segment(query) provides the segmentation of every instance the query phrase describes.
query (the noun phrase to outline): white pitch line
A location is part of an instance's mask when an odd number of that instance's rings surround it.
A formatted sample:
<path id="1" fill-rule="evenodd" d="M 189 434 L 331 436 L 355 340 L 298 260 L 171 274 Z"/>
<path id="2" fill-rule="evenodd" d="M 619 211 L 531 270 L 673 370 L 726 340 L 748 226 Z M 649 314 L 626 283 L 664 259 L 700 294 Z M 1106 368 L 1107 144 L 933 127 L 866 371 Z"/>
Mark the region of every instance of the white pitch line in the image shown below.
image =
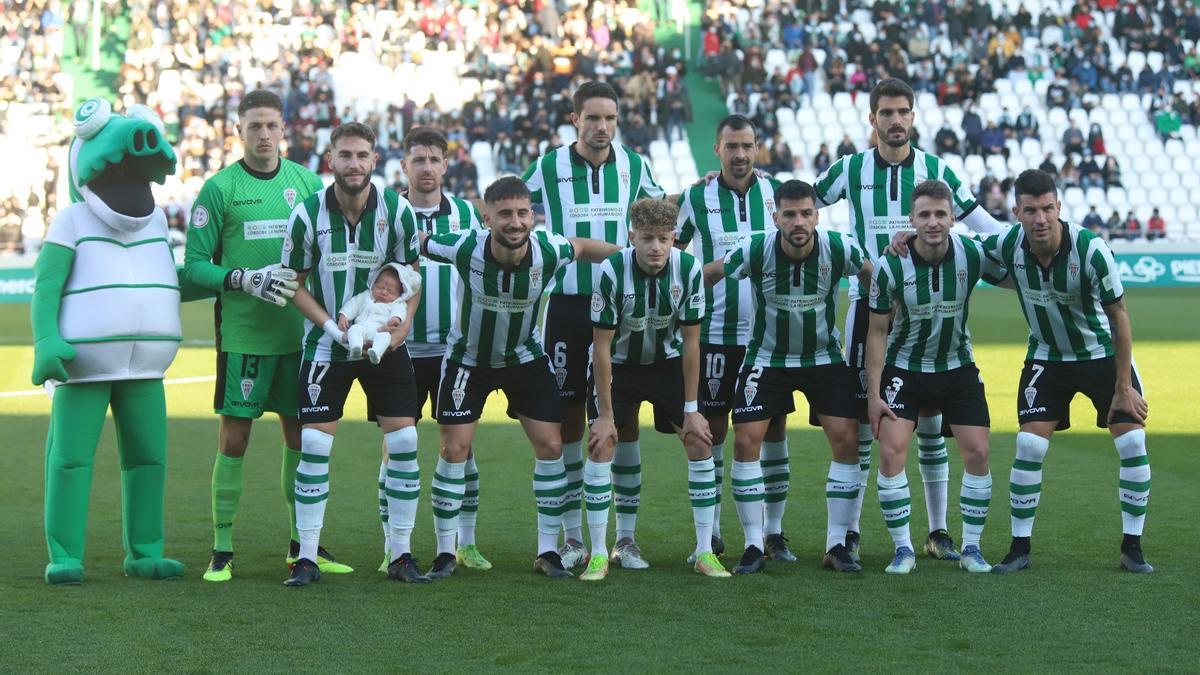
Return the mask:
<path id="1" fill-rule="evenodd" d="M 163 380 L 165 385 L 181 385 L 215 381 L 215 376 L 211 375 L 209 376 L 203 376 L 183 378 L 176 378 Z M 35 396 L 43 396 L 47 394 L 46 389 L 34 389 L 30 390 L 0 392 L 0 398 L 28 397 Z"/>

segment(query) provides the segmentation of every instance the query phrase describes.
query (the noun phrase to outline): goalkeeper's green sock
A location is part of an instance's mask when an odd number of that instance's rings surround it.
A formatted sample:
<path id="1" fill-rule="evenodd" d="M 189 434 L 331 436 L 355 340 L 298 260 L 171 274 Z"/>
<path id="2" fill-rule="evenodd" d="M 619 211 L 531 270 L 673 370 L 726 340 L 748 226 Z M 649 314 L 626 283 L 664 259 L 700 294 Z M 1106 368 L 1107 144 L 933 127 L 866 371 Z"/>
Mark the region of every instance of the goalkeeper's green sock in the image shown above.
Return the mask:
<path id="1" fill-rule="evenodd" d="M 299 541 L 299 536 L 296 526 L 295 497 L 295 480 L 297 469 L 301 460 L 301 452 L 284 446 L 282 455 L 280 483 L 281 491 L 286 501 L 289 513 L 290 541 Z"/>
<path id="2" fill-rule="evenodd" d="M 214 550 L 229 552 L 233 552 L 232 535 L 234 521 L 243 486 L 243 458 L 226 456 L 217 452 L 212 475 L 212 510 L 214 529 Z"/>

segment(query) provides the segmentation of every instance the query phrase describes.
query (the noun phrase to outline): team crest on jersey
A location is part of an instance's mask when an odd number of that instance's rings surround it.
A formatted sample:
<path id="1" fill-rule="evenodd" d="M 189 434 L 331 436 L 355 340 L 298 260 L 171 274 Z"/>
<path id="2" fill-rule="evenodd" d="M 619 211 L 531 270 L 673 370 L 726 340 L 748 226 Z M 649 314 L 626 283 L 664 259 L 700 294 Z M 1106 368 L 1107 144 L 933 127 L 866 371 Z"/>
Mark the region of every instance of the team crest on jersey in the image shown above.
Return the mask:
<path id="1" fill-rule="evenodd" d="M 776 209 L 774 200 L 770 197 L 766 197 L 764 201 L 766 209 L 769 213 L 773 213 Z"/>
<path id="2" fill-rule="evenodd" d="M 757 389 L 756 385 L 751 384 L 744 387 L 744 393 L 746 401 L 746 405 L 748 408 L 752 404 L 755 397 L 757 393 Z"/>
<path id="3" fill-rule="evenodd" d="M 671 298 L 674 306 L 678 306 L 682 298 L 683 289 L 680 285 L 672 284 L 670 291 Z"/>
<path id="4" fill-rule="evenodd" d="M 254 386 L 253 380 L 246 378 L 248 379 L 242 379 L 240 383 L 240 387 L 244 400 L 248 400 L 253 390 Z"/>
<path id="5" fill-rule="evenodd" d="M 630 175 L 627 170 L 623 170 L 619 172 L 619 177 L 622 184 L 627 189 L 630 185 Z"/>
<path id="6" fill-rule="evenodd" d="M 381 216 L 377 218 L 376 225 L 378 233 L 382 235 L 387 227 L 387 223 L 384 217 Z"/>
<path id="7" fill-rule="evenodd" d="M 823 263 L 819 265 L 818 271 L 821 278 L 827 278 L 830 274 L 831 270 L 831 266 L 827 263 Z"/>
<path id="8" fill-rule="evenodd" d="M 294 208 L 297 196 L 296 190 L 292 188 L 288 188 L 283 191 L 283 196 L 285 200 L 288 204 L 289 208 Z"/>
<path id="9" fill-rule="evenodd" d="M 957 273 L 959 285 L 961 286 L 967 284 L 967 274 L 966 270 L 959 270 Z"/>
<path id="10" fill-rule="evenodd" d="M 530 281 L 530 285 L 535 288 L 541 285 L 542 277 L 542 270 L 539 268 L 534 268 L 529 271 Z"/>
<path id="11" fill-rule="evenodd" d="M 1024 393 L 1025 399 L 1027 403 L 1027 407 L 1032 408 L 1036 399 L 1037 393 L 1037 387 L 1029 386 L 1024 389 Z"/>
<path id="12" fill-rule="evenodd" d="M 321 385 L 315 383 L 308 385 L 307 390 L 312 406 L 316 406 L 320 397 L 321 389 Z"/>
<path id="13" fill-rule="evenodd" d="M 209 220 L 209 214 L 204 206 L 196 206 L 194 210 L 193 210 L 191 223 L 193 228 L 197 229 L 201 229 L 206 226 Z"/>
<path id="14" fill-rule="evenodd" d="M 720 380 L 716 378 L 710 378 L 707 383 L 710 393 L 710 398 L 716 400 L 720 386 Z"/>
<path id="15" fill-rule="evenodd" d="M 1068 270 L 1070 275 L 1073 280 L 1077 278 L 1079 271 L 1079 263 L 1072 261 L 1068 266 Z"/>
<path id="16" fill-rule="evenodd" d="M 567 375 L 567 370 L 562 367 L 557 367 L 554 371 L 554 375 L 557 385 L 560 390 L 563 388 Z"/>

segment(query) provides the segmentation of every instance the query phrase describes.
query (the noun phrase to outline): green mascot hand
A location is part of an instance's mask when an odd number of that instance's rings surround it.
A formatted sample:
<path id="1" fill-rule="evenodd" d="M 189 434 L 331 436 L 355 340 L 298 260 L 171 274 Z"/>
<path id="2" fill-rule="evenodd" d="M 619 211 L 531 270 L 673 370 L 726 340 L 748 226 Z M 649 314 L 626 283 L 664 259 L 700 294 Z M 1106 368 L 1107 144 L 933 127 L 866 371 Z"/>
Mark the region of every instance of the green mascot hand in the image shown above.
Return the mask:
<path id="1" fill-rule="evenodd" d="M 35 341 L 32 380 L 35 385 L 42 385 L 48 378 L 65 382 L 68 378 L 64 362 L 75 359 L 76 353 L 75 348 L 63 340 L 59 332 L 58 317 L 62 295 L 74 258 L 74 251 L 61 245 L 47 243 L 40 253 L 36 265 L 36 280 L 31 309 L 31 320 Z"/>

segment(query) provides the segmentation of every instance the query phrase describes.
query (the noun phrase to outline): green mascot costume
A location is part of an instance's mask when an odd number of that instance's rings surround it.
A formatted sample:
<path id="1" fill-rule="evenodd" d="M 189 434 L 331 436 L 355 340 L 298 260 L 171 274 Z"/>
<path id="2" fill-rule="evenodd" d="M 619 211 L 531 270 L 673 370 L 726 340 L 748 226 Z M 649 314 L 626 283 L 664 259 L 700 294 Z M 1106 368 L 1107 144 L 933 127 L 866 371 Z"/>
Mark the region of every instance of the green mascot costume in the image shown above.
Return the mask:
<path id="1" fill-rule="evenodd" d="M 70 145 L 69 164 L 72 203 L 55 216 L 36 264 L 36 285 L 31 310 L 35 342 L 33 383 L 55 382 L 46 453 L 45 476 L 45 528 L 50 560 L 44 573 L 47 584 L 81 584 L 94 454 L 110 406 L 115 421 L 120 459 L 123 515 L 124 572 L 129 576 L 159 579 L 181 577 L 183 564 L 164 557 L 164 495 L 167 440 L 163 377 L 181 342 L 179 282 L 169 244 L 165 215 L 154 203 L 150 182 L 161 183 L 175 171 L 176 155 L 165 139 L 162 121 L 146 106 L 132 106 L 125 116 L 113 114 L 108 101 L 93 98 L 80 105 L 74 116 L 76 136 Z"/>

